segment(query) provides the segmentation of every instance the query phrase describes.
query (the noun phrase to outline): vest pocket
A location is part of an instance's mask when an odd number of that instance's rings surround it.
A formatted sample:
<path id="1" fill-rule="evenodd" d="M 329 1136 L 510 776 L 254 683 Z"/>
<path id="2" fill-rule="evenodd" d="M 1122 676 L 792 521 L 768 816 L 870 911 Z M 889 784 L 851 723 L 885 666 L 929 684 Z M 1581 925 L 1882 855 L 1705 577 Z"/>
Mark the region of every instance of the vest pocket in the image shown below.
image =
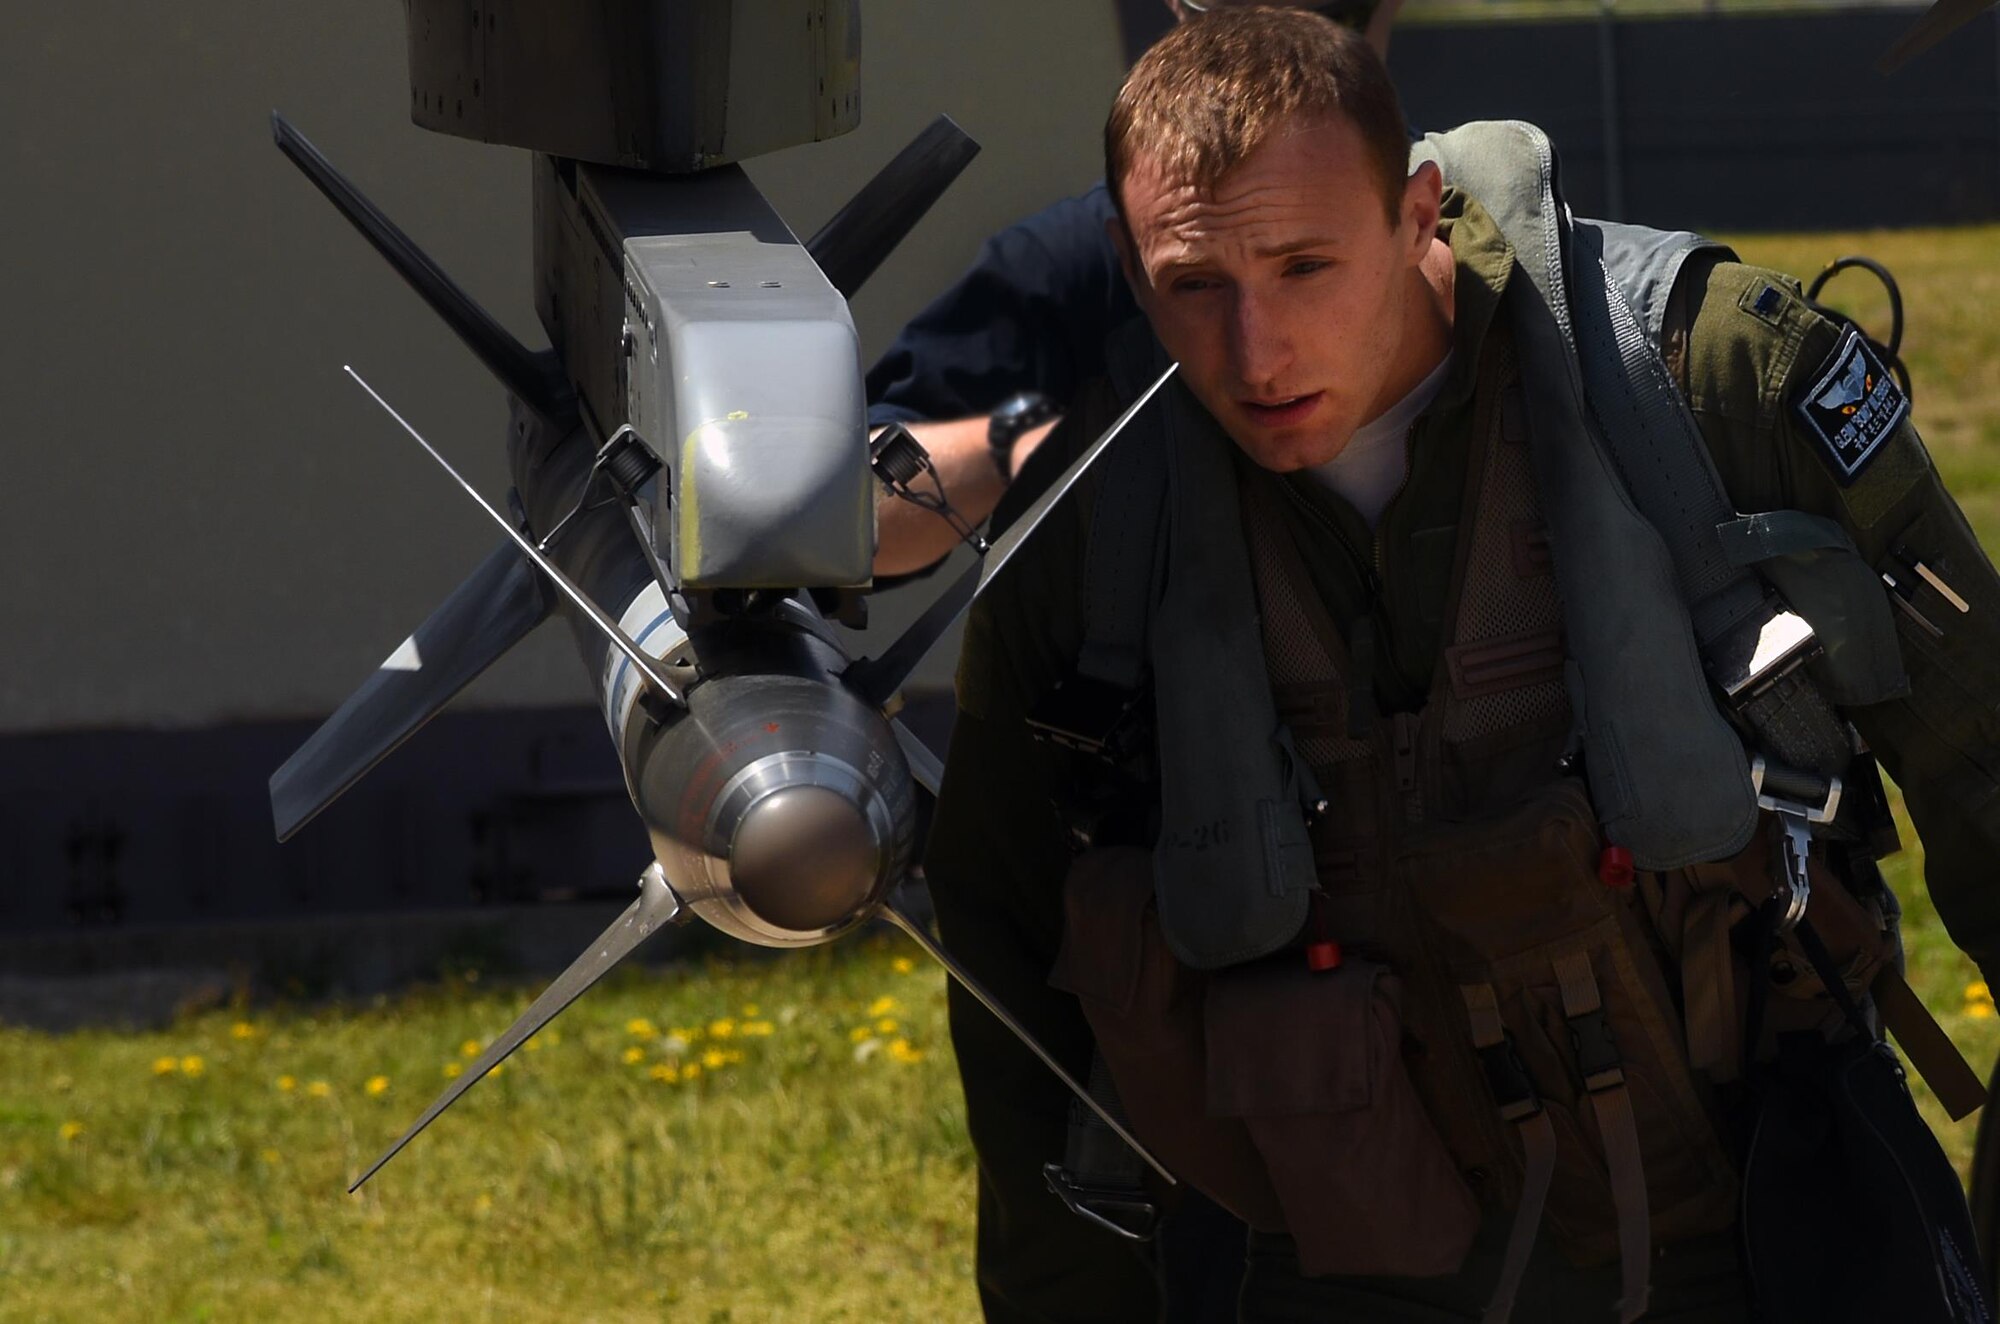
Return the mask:
<path id="1" fill-rule="evenodd" d="M 1329 972 L 1313 973 L 1300 960 L 1280 958 L 1211 975 L 1204 1006 L 1208 1112 L 1219 1118 L 1237 1118 L 1262 1159 L 1306 1274 L 1439 1275 L 1458 1270 L 1479 1226 L 1479 1209 L 1417 1097 L 1401 1058 L 1400 982 L 1379 965 L 1354 959 Z"/>

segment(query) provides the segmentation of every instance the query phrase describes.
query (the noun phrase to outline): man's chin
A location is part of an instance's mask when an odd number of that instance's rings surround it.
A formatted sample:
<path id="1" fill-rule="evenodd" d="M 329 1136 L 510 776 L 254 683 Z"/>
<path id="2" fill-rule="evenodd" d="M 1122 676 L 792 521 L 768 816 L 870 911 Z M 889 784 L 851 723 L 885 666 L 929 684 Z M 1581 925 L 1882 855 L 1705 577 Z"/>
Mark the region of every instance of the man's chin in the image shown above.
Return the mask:
<path id="1" fill-rule="evenodd" d="M 1288 473 L 1325 464 L 1337 456 L 1346 445 L 1346 437 L 1336 441 L 1323 430 L 1274 433 L 1267 429 L 1245 426 L 1239 422 L 1228 429 L 1233 440 L 1249 459 L 1259 467 L 1275 473 Z"/>

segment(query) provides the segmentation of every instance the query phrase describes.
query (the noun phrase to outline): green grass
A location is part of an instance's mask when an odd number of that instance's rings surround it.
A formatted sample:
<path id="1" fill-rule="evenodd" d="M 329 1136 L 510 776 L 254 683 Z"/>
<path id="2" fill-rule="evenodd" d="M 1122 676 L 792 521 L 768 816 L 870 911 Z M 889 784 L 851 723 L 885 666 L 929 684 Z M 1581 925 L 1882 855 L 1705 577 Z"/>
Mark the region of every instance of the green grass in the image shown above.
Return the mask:
<path id="1" fill-rule="evenodd" d="M 158 1034 L 80 1033 L 62 1037 L 0 1029 L 0 1320 L 88 1320 L 958 1320 L 976 1315 L 971 1283 L 972 1164 L 946 1032 L 941 975 L 917 953 L 876 940 L 774 959 L 746 958 L 612 976 L 449 1112 L 354 1198 L 343 1187 L 405 1128 L 479 1046 L 517 1016 L 531 992 L 454 983 L 365 1007 L 210 1013 Z"/>
<path id="2" fill-rule="evenodd" d="M 535 990 L 458 981 L 361 1008 L 285 1008 L 195 1016 L 160 1034 L 0 1032 L 0 1320 L 67 1320 L 964 1320 L 977 1314 L 971 1282 L 973 1171 L 944 1021 L 942 976 L 911 949 L 873 940 L 769 959 L 753 954 L 661 972 L 622 972 L 586 996 L 494 1080 L 485 1081 L 355 1198 L 342 1189 L 443 1087 L 444 1071 L 511 1021 Z M 2000 226 L 1942 231 L 1739 238 L 1744 258 L 1809 275 L 1831 257 L 1858 250 L 1886 262 L 1902 280 L 1909 320 L 1904 353 L 1917 380 L 1917 421 L 1989 549 L 2000 544 Z M 2000 1023 L 1988 1001 L 1967 994 L 1978 974 L 1943 933 L 1922 881 L 1921 852 L 1904 821 L 1909 850 L 1889 870 L 1904 905 L 1912 980 L 1983 1076 L 2000 1050 Z M 1864 277 L 1848 275 L 1830 291 L 1883 331 L 1885 304 Z M 1956 1162 L 1969 1158 L 1976 1119 L 1952 1126 L 1918 1083 L 1919 1098 Z M 685 1068 L 713 1050 L 726 1056 L 694 1079 L 655 1080 L 655 1067 Z"/>

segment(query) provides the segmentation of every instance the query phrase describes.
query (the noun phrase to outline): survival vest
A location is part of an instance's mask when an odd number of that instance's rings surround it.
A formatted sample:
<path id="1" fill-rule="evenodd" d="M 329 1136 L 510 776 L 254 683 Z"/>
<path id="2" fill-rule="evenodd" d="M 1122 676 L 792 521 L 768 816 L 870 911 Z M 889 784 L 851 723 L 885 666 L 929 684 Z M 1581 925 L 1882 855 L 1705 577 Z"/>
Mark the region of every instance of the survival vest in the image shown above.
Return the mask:
<path id="1" fill-rule="evenodd" d="M 1079 857 L 1066 888 L 1066 931 L 1052 982 L 1078 995 L 1139 1136 L 1169 1165 L 1256 1227 L 1290 1232 L 1307 1274 L 1441 1274 L 1459 1266 L 1484 1216 L 1515 1220 L 1490 1318 L 1504 1318 L 1539 1231 L 1577 1262 L 1619 1260 L 1625 1320 L 1644 1312 L 1652 1246 L 1725 1229 L 1736 1219 L 1735 1180 L 1713 1091 L 1779 1031 L 1839 1027 L 1810 958 L 1786 935 L 1753 980 L 1729 933 L 1777 892 L 1811 893 L 1813 925 L 1856 998 L 1894 968 L 1893 900 L 1836 882 L 1822 850 L 1788 848 L 1786 824 L 1833 805 L 1856 746 L 1796 657 L 1725 710 L 1712 695 L 1742 644 L 1799 627 L 1771 581 L 1785 580 L 1842 632 L 1826 652 L 1842 702 L 1887 697 L 1904 685 L 1885 601 L 1841 565 L 1839 530 L 1782 513 L 1743 520 L 1724 505 L 1706 451 L 1657 354 L 1674 279 L 1704 240 L 1571 220 L 1553 194 L 1553 154 L 1530 125 L 1470 125 L 1418 145 L 1498 220 L 1521 264 L 1481 360 L 1476 424 L 1442 654 L 1423 710 L 1355 723 L 1344 645 L 1261 488 L 1238 491 L 1226 436 L 1177 384 L 1167 398 L 1160 445 L 1115 448 L 1093 520 L 1080 675 L 1101 686 L 1154 688 L 1162 829 L 1152 850 L 1100 849 Z M 1113 353 L 1114 378 L 1148 380 L 1158 346 L 1133 342 Z M 1872 879 L 1872 854 L 1850 841 L 1851 875 Z M 1773 991 L 1745 1048 L 1752 989 Z M 1625 476 L 1645 463 L 1645 497 Z"/>

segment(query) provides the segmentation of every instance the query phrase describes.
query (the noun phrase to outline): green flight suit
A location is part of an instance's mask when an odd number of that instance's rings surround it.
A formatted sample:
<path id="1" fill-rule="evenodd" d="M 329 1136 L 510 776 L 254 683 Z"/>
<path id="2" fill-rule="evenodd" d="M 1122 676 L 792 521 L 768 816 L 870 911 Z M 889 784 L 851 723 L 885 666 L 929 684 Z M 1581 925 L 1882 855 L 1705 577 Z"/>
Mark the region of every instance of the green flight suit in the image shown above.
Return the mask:
<path id="1" fill-rule="evenodd" d="M 2000 891 L 1984 881 L 2000 853 L 2000 581 L 1906 421 L 1849 486 L 1839 483 L 1791 404 L 1833 357 L 1844 330 L 1808 307 L 1790 278 L 1732 262 L 1697 259 L 1682 280 L 1690 310 L 1684 343 L 1671 346 L 1690 406 L 1738 511 L 1798 509 L 1835 519 L 1875 567 L 1906 546 L 1960 593 L 1972 609 L 1962 615 L 1939 600 L 1923 604 L 1945 633 L 1938 639 L 1897 615 L 1911 691 L 1905 698 L 1845 711 L 1902 790 L 1925 847 L 1930 891 L 1952 937 L 1993 978 L 2000 973 Z M 1083 568 L 1096 489 L 1087 476 L 977 604 L 969 619 L 958 677 L 959 712 L 926 867 L 945 941 L 1077 1075 L 1087 1070 L 1090 1038 L 1074 999 L 1045 984 L 1061 934 L 1061 885 L 1071 856 L 1051 796 L 1059 757 L 1033 740 L 1022 718 L 1042 694 L 1072 671 L 1083 640 Z M 1373 618 L 1372 686 L 1384 714 L 1420 706 L 1437 662 L 1470 443 L 1481 353 L 1510 278 L 1522 279 L 1506 241 L 1478 203 L 1448 190 L 1441 233 L 1456 258 L 1454 366 L 1439 396 L 1411 430 L 1408 477 L 1372 534 L 1351 506 L 1305 479 L 1266 474 L 1238 456 L 1241 479 L 1278 488 L 1312 581 L 1351 643 L 1360 616 Z M 1043 1185 L 1041 1167 L 1064 1153 L 1066 1090 L 988 1015 L 954 989 L 951 1020 L 980 1168 L 979 1282 L 990 1321 L 1151 1320 L 1158 1312 L 1150 1267 L 1128 1247 L 1071 1215 Z M 1494 1267 L 1479 1247 L 1455 1279 L 1331 1283 L 1287 1277 L 1285 1239 L 1254 1238 L 1246 1318 L 1477 1319 Z M 1738 1319 L 1746 1311 L 1730 1246 L 1670 1247 L 1655 1270 L 1652 1318 Z M 1616 1275 L 1580 1274 L 1539 1257 L 1514 1319 L 1575 1319 L 1579 1292 L 1609 1309 Z M 1099 386 L 1046 444 L 1065 457 L 1079 451 L 1117 412 L 1108 387 Z M 1144 414 L 1118 445 L 1149 445 Z"/>

